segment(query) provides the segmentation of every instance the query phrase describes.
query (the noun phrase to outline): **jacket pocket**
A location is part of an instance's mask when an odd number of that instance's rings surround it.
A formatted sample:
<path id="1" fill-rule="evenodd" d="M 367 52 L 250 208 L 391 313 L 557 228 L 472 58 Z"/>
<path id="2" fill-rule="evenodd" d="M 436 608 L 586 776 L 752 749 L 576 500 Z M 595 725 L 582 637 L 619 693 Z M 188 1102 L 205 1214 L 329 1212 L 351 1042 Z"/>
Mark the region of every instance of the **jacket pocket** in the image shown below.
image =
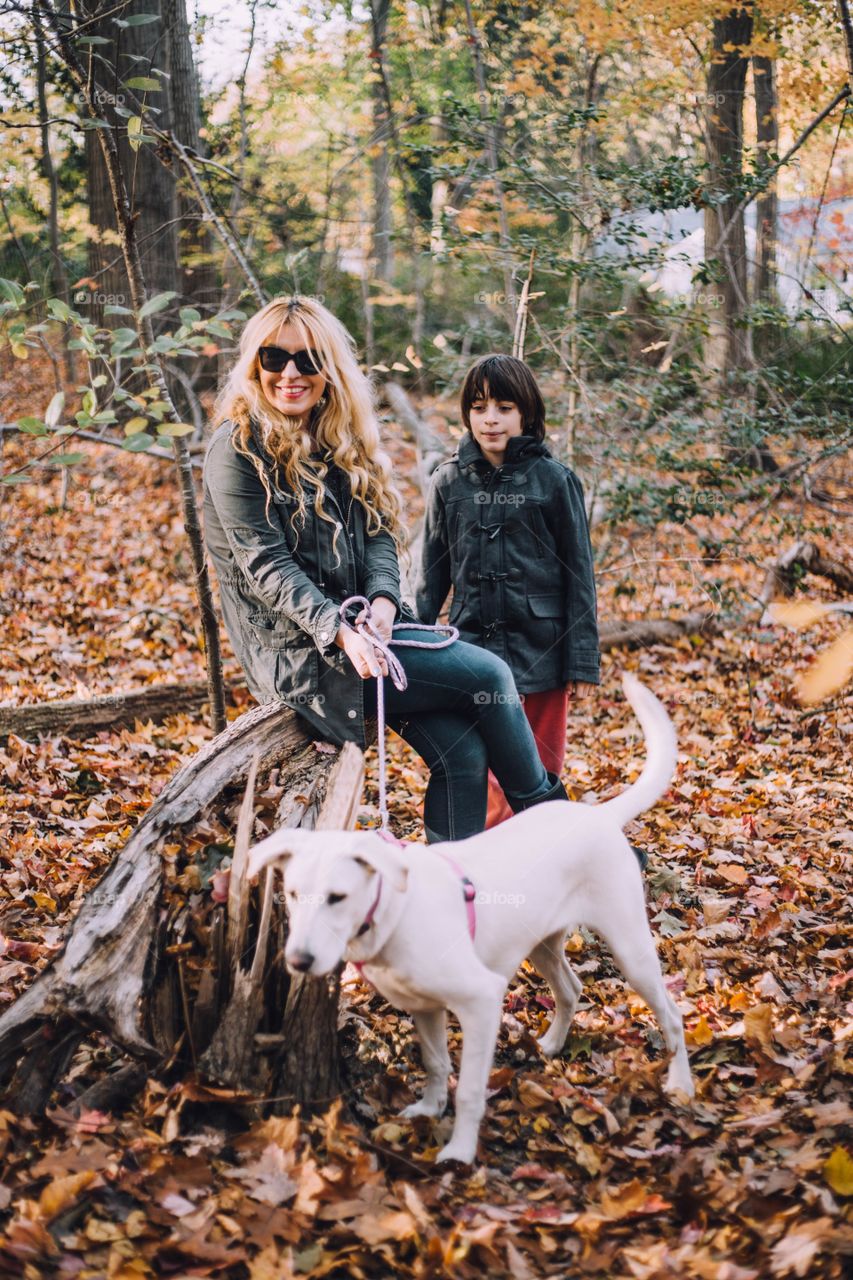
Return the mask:
<path id="1" fill-rule="evenodd" d="M 248 616 L 250 638 L 263 648 L 277 650 L 283 649 L 314 648 L 314 643 L 310 636 L 293 620 L 280 614 L 261 612 L 255 612 Z"/>
<path id="2" fill-rule="evenodd" d="M 541 618 L 560 618 L 565 612 L 565 606 L 562 594 L 556 593 L 552 594 L 532 595 L 527 596 L 529 610 L 534 617 Z"/>

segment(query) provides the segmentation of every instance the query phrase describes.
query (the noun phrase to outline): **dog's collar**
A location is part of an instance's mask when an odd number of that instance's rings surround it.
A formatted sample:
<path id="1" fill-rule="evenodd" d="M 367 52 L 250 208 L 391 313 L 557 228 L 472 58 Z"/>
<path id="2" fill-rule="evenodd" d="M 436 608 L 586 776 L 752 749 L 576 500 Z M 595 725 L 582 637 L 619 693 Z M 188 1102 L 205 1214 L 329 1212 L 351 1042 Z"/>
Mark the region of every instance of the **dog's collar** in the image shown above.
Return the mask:
<path id="1" fill-rule="evenodd" d="M 373 902 L 362 924 L 354 937 L 361 937 L 371 926 L 377 908 L 380 900 L 382 885 L 382 877 L 380 872 L 378 879 L 377 893 Z"/>

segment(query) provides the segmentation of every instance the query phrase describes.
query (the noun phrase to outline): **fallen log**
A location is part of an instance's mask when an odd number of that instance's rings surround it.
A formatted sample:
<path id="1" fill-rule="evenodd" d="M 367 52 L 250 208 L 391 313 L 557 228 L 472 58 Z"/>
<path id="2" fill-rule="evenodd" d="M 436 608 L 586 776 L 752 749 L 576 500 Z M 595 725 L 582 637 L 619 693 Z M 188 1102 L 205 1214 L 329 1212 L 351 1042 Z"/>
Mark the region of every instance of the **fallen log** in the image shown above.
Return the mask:
<path id="1" fill-rule="evenodd" d="M 383 384 L 382 395 L 406 434 L 415 445 L 416 449 L 419 485 L 425 499 L 429 488 L 429 479 L 436 467 L 450 452 L 447 442 L 420 416 L 403 387 L 392 380 Z"/>
<path id="2" fill-rule="evenodd" d="M 816 543 L 805 541 L 798 541 L 782 553 L 768 570 L 759 598 L 762 605 L 766 605 L 779 595 L 789 597 L 794 594 L 798 582 L 808 573 L 825 577 L 847 596 L 853 594 L 853 566 L 837 558 L 824 550 Z"/>
<path id="3" fill-rule="evenodd" d="M 183 900 L 173 884 L 165 885 L 162 847 L 168 839 L 179 842 L 212 805 L 233 806 L 233 788 L 252 778 L 276 774 L 284 790 L 272 825 L 349 826 L 360 798 L 363 775 L 362 752 L 351 743 L 341 750 L 308 739 L 295 713 L 281 703 L 269 703 L 242 714 L 173 776 L 78 912 L 62 950 L 0 1019 L 0 1079 L 10 1079 L 6 1105 L 29 1113 L 43 1110 L 82 1038 L 96 1031 L 104 1034 L 133 1061 L 161 1071 L 173 1066 L 195 1067 L 202 1076 L 253 1097 L 288 1094 L 304 1102 L 335 1093 L 338 1067 L 335 1040 L 338 987 L 312 983 L 310 992 L 289 981 L 281 955 L 287 928 L 283 904 L 268 877 L 257 905 L 248 903 L 249 886 L 237 879 L 227 907 L 214 904 L 211 896 L 188 892 Z M 244 857 L 251 836 L 253 787 L 247 789 L 234 859 Z M 240 1017 L 234 994 L 248 967 Z M 270 1035 L 279 1047 L 277 1055 L 268 1053 Z"/>
<path id="4" fill-rule="evenodd" d="M 718 615 L 706 612 L 691 612 L 672 619 L 644 619 L 632 621 L 604 623 L 599 630 L 600 647 L 603 652 L 618 648 L 632 649 L 652 645 L 670 643 L 686 635 L 693 634 L 712 635 L 720 628 Z"/>
<path id="5" fill-rule="evenodd" d="M 207 681 L 161 684 L 84 699 L 61 699 L 15 706 L 0 706 L 0 739 L 12 733 L 25 740 L 41 736 L 63 736 L 85 735 L 101 729 L 111 730 L 123 726 L 132 728 L 137 720 L 159 722 L 178 713 L 198 714 L 210 698 Z M 238 676 L 225 684 L 227 693 L 246 686 L 244 679 Z"/>
<path id="6" fill-rule="evenodd" d="M 159 722 L 178 713 L 199 713 L 208 699 L 207 683 L 199 681 L 181 684 L 153 685 L 147 688 L 97 697 L 91 700 L 69 699 L 10 707 L 0 706 L 0 740 L 11 733 L 26 741 L 41 736 L 82 735 L 101 729 L 114 729 L 121 726 L 133 727 L 136 720 Z M 645 645 L 670 642 L 693 631 L 711 635 L 715 627 L 714 615 L 695 612 L 672 619 L 657 619 L 604 623 L 600 629 L 601 648 L 605 650 L 621 647 L 635 648 Z M 229 692 L 244 687 L 244 681 L 239 677 L 229 681 L 226 687 Z"/>

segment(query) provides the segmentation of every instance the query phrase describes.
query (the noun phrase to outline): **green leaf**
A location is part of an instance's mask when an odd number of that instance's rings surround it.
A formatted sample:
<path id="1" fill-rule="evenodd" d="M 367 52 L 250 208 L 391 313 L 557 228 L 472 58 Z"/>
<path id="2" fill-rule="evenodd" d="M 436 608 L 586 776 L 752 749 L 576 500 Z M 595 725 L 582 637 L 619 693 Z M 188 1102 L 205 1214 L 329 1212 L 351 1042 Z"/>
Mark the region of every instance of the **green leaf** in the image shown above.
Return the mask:
<path id="1" fill-rule="evenodd" d="M 119 351 L 130 346 L 136 342 L 137 336 L 135 329 L 127 328 L 120 328 L 113 331 L 111 336 L 113 351 Z"/>
<path id="2" fill-rule="evenodd" d="M 82 408 L 84 413 L 91 416 L 97 410 L 97 398 L 93 389 L 88 389 L 84 395 L 82 401 Z"/>
<path id="3" fill-rule="evenodd" d="M 17 474 L 0 478 L 0 483 L 8 485 L 25 483 L 29 482 L 32 478 L 31 476 L 22 474 Z"/>
<path id="4" fill-rule="evenodd" d="M 133 315 L 132 310 L 123 306 L 115 304 L 111 304 L 104 307 L 103 315 Z"/>
<path id="5" fill-rule="evenodd" d="M 47 429 L 43 421 L 35 417 L 25 417 L 18 420 L 17 424 L 22 432 L 40 436 L 49 434 Z"/>
<path id="6" fill-rule="evenodd" d="M 194 431 L 193 425 L 184 423 L 159 423 L 156 428 L 158 435 L 173 437 L 178 437 L 188 435 Z"/>
<path id="7" fill-rule="evenodd" d="M 160 91 L 162 87 L 160 81 L 150 76 L 132 77 L 125 82 L 126 87 L 143 91 Z"/>
<path id="8" fill-rule="evenodd" d="M 143 432 L 132 434 L 122 444 L 122 448 L 132 452 L 143 451 L 155 443 L 155 438 Z"/>
<path id="9" fill-rule="evenodd" d="M 10 302 L 19 307 L 24 304 L 24 293 L 20 286 L 14 281 L 2 278 L 0 278 L 0 294 Z"/>
<path id="10" fill-rule="evenodd" d="M 65 395 L 63 391 L 59 391 L 53 396 L 45 413 L 44 421 L 47 426 L 52 428 L 57 426 L 61 417 L 65 402 Z"/>
<path id="11" fill-rule="evenodd" d="M 207 332 L 226 339 L 231 339 L 233 335 L 230 329 L 223 324 L 213 321 L 209 321 L 207 328 Z"/>
<path id="12" fill-rule="evenodd" d="M 132 15 L 120 20 L 115 20 L 125 26 L 137 26 L 159 20 L 159 14 L 153 13 L 141 13 Z"/>
<path id="13" fill-rule="evenodd" d="M 107 378 L 105 374 L 98 374 L 92 381 L 92 387 L 99 388 L 103 386 L 107 383 Z"/>
<path id="14" fill-rule="evenodd" d="M 153 296 L 145 302 L 139 313 L 140 318 L 144 318 L 163 310 L 167 307 L 173 298 L 177 296 L 177 291 L 168 291 Z"/>
<path id="15" fill-rule="evenodd" d="M 188 328 L 191 328 L 193 324 L 201 320 L 201 313 L 194 308 L 190 307 L 182 307 L 179 313 L 182 324 Z"/>
<path id="16" fill-rule="evenodd" d="M 74 36 L 72 37 L 78 44 L 85 45 L 108 45 L 113 42 L 107 38 L 99 36 Z"/>
<path id="17" fill-rule="evenodd" d="M 69 320 L 71 315 L 71 310 L 67 304 L 62 300 L 57 298 L 52 298 L 47 301 L 47 309 L 49 314 L 54 318 L 64 322 Z"/>
<path id="18" fill-rule="evenodd" d="M 53 455 L 51 460 L 54 464 L 65 465 L 74 465 L 84 460 L 86 455 L 82 452 L 73 452 L 75 453 L 59 454 Z"/>
<path id="19" fill-rule="evenodd" d="M 137 115 L 131 115 L 128 121 L 127 127 L 128 135 L 128 141 L 133 151 L 138 151 L 141 144 L 142 126 L 142 118 Z"/>

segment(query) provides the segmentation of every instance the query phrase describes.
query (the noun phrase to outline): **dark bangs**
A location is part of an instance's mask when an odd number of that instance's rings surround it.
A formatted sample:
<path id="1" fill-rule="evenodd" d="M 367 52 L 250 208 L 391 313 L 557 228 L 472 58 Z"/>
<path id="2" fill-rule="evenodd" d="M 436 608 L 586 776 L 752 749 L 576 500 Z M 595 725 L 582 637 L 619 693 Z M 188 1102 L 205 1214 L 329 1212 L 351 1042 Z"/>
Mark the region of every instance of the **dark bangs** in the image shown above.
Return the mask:
<path id="1" fill-rule="evenodd" d="M 473 404 L 490 396 L 495 400 L 516 403 L 522 417 L 524 434 L 532 436 L 538 441 L 543 441 L 545 433 L 545 407 L 543 398 L 533 373 L 525 362 L 514 357 L 501 354 L 490 354 L 479 359 L 469 368 L 464 378 L 460 394 L 462 418 L 466 428 L 470 430 L 470 411 Z"/>

